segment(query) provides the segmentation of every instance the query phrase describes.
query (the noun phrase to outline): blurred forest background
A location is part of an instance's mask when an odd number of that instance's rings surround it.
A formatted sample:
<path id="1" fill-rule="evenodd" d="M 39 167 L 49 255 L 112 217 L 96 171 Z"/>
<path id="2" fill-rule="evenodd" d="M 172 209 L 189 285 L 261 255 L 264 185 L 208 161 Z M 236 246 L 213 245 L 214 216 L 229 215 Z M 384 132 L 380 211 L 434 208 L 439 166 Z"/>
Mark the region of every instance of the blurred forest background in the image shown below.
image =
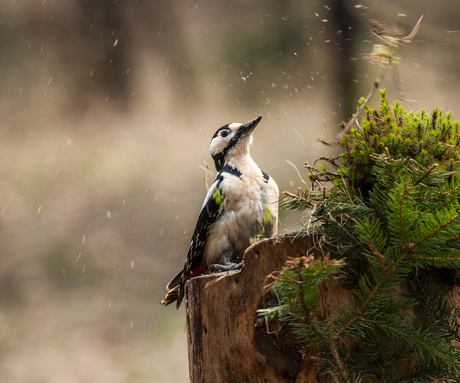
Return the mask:
<path id="1" fill-rule="evenodd" d="M 376 39 L 370 34 L 369 18 L 400 26 L 409 32 L 423 13 L 425 17 L 415 41 L 401 49 L 399 71 L 408 100 L 402 105 L 417 110 L 441 107 L 460 118 L 460 37 L 459 28 L 460 2 L 456 0 L 419 0 L 303 1 L 181 0 L 165 1 L 135 0 L 4 0 L 0 2 L 0 153 L 0 382 L 188 382 L 188 373 L 184 309 L 160 306 L 168 280 L 182 267 L 194 225 L 206 191 L 203 180 L 204 161 L 212 165 L 208 143 L 217 128 L 228 122 L 245 122 L 261 114 L 264 118 L 256 131 L 252 152 L 254 160 L 278 182 L 281 190 L 294 190 L 302 184 L 290 161 L 296 165 L 306 179 L 303 162 L 339 153 L 339 148 L 322 145 L 317 138 L 331 141 L 339 131 L 338 124 L 355 112 L 358 98 L 368 93 L 381 68 L 367 60 Z M 299 217 L 281 211 L 280 232 L 297 228 Z M 391 102 L 398 93 L 390 78 L 382 83 Z"/>

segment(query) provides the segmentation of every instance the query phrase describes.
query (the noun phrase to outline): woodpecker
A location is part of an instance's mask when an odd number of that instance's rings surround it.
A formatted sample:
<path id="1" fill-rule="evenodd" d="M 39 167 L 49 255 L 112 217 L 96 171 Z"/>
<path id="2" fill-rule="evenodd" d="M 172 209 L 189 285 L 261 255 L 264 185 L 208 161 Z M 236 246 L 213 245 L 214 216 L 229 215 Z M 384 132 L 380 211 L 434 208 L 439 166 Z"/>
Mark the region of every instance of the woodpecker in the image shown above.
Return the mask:
<path id="1" fill-rule="evenodd" d="M 208 192 L 201 209 L 191 241 L 184 267 L 169 283 L 166 288 L 168 292 L 162 304 L 167 305 L 175 301 L 178 309 L 184 296 L 186 279 L 203 274 L 214 264 L 218 270 L 220 265 L 242 263 L 243 254 L 253 239 L 260 235 L 270 237 L 277 234 L 279 189 L 273 178 L 259 168 L 250 155 L 249 148 L 253 140 L 253 131 L 263 117 L 258 117 L 246 124 L 234 123 L 225 125 L 218 129 L 211 139 L 210 150 L 217 173 L 216 177 Z"/>

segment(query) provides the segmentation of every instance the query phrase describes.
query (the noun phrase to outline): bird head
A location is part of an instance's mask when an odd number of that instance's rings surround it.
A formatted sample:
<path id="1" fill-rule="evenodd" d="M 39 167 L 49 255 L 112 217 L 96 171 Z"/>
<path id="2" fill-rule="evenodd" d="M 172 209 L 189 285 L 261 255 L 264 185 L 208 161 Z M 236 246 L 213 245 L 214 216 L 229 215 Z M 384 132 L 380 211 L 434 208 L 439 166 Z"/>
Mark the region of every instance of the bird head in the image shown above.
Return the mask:
<path id="1" fill-rule="evenodd" d="M 211 140 L 210 149 L 212 157 L 214 160 L 217 171 L 219 171 L 223 164 L 231 158 L 239 156 L 249 155 L 249 147 L 252 142 L 253 136 L 253 131 L 260 121 L 262 117 L 260 116 L 245 124 L 235 123 L 227 124 L 218 129 Z"/>

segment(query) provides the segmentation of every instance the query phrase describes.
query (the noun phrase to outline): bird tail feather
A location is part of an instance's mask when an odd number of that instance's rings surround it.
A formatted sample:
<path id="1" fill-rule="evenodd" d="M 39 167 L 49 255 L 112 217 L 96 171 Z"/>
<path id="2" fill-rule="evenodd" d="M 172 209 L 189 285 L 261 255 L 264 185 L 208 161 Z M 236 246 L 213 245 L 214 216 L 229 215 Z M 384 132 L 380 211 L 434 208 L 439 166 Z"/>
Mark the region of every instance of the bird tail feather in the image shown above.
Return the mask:
<path id="1" fill-rule="evenodd" d="M 173 277 L 166 287 L 166 288 L 168 291 L 168 292 L 172 290 L 181 283 L 183 271 L 181 271 L 174 277 Z"/>
<path id="2" fill-rule="evenodd" d="M 160 303 L 166 306 L 176 301 L 176 308 L 180 308 L 179 307 L 183 299 L 184 293 L 184 281 L 182 277 L 183 275 L 183 271 L 181 271 L 170 281 L 166 287 L 168 291 L 165 297 Z"/>
<path id="3" fill-rule="evenodd" d="M 179 291 L 180 285 L 177 285 L 172 289 L 168 291 L 165 297 L 161 302 L 162 305 L 166 306 L 176 301 L 178 301 L 177 300 L 179 296 Z"/>

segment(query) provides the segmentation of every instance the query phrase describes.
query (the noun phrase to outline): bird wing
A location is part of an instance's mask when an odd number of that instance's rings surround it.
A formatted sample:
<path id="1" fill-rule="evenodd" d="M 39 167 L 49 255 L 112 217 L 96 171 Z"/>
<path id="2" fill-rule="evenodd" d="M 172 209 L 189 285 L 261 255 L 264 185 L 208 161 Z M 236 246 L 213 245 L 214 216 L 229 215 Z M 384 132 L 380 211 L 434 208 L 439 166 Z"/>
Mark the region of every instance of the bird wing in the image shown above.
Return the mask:
<path id="1" fill-rule="evenodd" d="M 177 301 L 178 308 L 184 296 L 184 287 L 186 279 L 192 276 L 196 276 L 204 272 L 207 265 L 202 265 L 204 248 L 210 227 L 215 223 L 222 213 L 225 206 L 225 197 L 220 187 L 223 177 L 221 173 L 216 178 L 208 192 L 201 209 L 190 244 L 184 268 L 181 273 L 181 278 L 175 277 L 168 286 L 168 289 L 175 288 L 173 284 L 180 285 Z"/>

